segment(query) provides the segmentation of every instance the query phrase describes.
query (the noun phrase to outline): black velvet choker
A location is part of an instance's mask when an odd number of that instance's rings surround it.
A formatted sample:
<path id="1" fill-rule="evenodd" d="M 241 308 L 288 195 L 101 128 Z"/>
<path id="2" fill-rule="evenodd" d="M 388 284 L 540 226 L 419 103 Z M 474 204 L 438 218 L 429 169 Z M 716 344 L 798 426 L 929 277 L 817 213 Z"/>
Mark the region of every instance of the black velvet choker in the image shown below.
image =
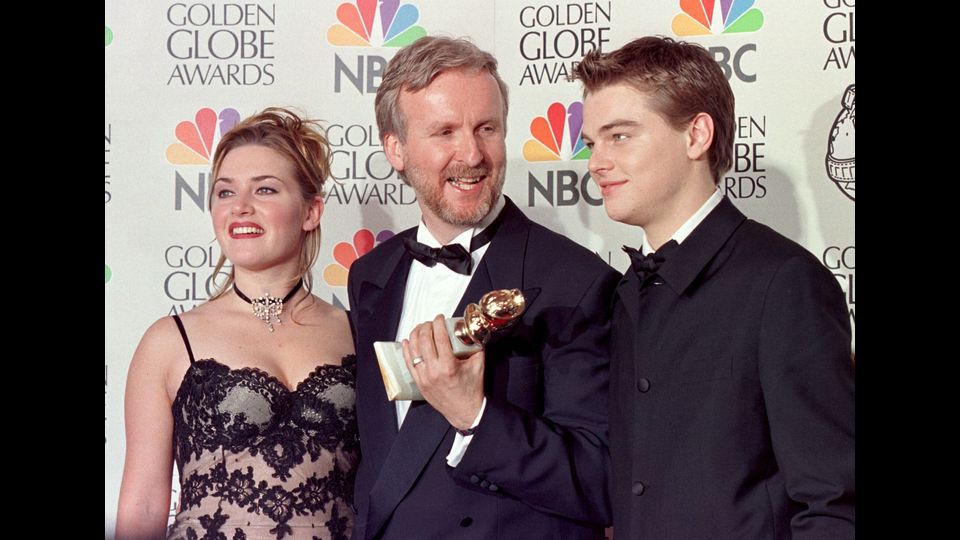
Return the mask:
<path id="1" fill-rule="evenodd" d="M 284 303 L 290 300 L 300 289 L 303 283 L 302 277 L 288 294 L 281 299 L 270 295 L 270 293 L 265 293 L 259 297 L 252 300 L 241 291 L 234 282 L 233 289 L 240 298 L 252 306 L 253 314 L 259 319 L 265 322 L 270 332 L 274 332 L 273 321 L 275 320 L 276 324 L 282 324 L 280 317 L 283 311 L 283 307 Z"/>

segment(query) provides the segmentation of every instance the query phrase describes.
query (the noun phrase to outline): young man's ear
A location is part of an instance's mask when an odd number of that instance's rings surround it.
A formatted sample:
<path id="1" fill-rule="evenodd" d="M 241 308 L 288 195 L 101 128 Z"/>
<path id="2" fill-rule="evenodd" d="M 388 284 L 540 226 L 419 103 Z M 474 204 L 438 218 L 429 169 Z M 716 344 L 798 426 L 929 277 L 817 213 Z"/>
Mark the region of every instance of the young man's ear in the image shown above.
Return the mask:
<path id="1" fill-rule="evenodd" d="M 687 155 L 692 160 L 696 160 L 705 156 L 711 147 L 714 136 L 714 123 L 712 118 L 709 114 L 701 112 L 696 115 L 690 123 L 687 132 Z"/>

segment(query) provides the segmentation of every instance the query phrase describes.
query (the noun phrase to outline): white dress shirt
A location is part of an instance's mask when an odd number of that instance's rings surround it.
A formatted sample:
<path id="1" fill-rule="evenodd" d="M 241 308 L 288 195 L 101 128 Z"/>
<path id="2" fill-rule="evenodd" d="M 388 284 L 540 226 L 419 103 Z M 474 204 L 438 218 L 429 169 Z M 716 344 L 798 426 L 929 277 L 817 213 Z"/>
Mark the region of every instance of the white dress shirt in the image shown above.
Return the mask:
<path id="1" fill-rule="evenodd" d="M 455 310 L 490 244 L 490 242 L 471 253 L 472 262 L 471 275 L 464 275 L 454 272 L 442 263 L 429 267 L 416 260 L 412 262 L 407 279 L 403 300 L 402 311 L 395 340 L 400 342 L 404 339 L 408 339 L 412 330 L 421 323 L 431 321 L 440 313 L 445 317 L 453 317 Z M 491 211 L 474 227 L 463 232 L 452 240 L 450 244 L 459 243 L 469 252 L 472 238 L 481 232 L 498 216 L 505 206 L 505 201 L 502 193 Z M 452 448 L 446 458 L 449 465 L 454 467 L 460 462 L 473 435 L 464 436 L 457 432 Z M 416 240 L 431 247 L 438 248 L 442 246 L 429 231 L 421 219 L 418 229 Z M 411 403 L 409 400 L 395 400 L 398 428 L 402 425 Z M 485 396 L 480 410 L 471 427 L 475 427 L 482 416 L 486 403 Z"/>

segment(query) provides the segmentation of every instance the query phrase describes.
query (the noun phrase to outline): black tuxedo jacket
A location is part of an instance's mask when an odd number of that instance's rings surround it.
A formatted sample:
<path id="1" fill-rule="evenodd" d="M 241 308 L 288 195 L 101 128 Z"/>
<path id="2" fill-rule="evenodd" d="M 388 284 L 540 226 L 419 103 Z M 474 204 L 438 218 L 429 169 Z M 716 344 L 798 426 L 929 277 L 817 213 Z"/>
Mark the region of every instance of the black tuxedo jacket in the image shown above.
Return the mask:
<path id="1" fill-rule="evenodd" d="M 505 539 L 602 538 L 602 526 L 609 523 L 607 420 L 610 300 L 620 275 L 590 251 L 531 221 L 507 198 L 504 220 L 475 272 L 455 314 L 493 289 L 520 288 L 526 297 L 527 309 L 516 326 L 492 339 L 486 348 L 485 381 L 486 409 L 463 459 L 455 469 L 445 463 L 456 432 L 440 414 L 423 400 L 413 403 L 398 433 L 395 404 L 387 400 L 372 342 L 395 340 L 411 258 L 402 245 L 402 238 L 416 236 L 416 228 L 405 230 L 353 263 L 349 275 L 350 314 L 358 359 L 357 410 L 362 456 L 355 483 L 356 522 L 353 538 L 444 539 L 454 538 Z"/>
<path id="2" fill-rule="evenodd" d="M 629 271 L 617 288 L 612 335 L 610 438 L 613 469 L 614 532 L 617 538 L 661 540 L 730 539 L 852 539 L 854 530 L 854 387 L 849 316 L 840 287 L 833 276 L 807 250 L 769 228 L 746 218 L 725 198 L 661 266 L 658 276 L 641 286 L 635 273 Z"/>

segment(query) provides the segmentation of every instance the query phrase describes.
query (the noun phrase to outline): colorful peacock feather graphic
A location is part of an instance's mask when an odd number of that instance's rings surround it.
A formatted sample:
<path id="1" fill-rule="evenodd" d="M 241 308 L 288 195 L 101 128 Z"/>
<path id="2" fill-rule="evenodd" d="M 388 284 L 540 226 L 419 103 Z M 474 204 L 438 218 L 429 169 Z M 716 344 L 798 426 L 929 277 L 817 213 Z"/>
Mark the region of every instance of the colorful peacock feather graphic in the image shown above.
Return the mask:
<path id="1" fill-rule="evenodd" d="M 177 124 L 175 134 L 178 142 L 171 144 L 166 151 L 167 160 L 172 164 L 183 165 L 210 165 L 215 145 L 219 138 L 215 139 L 219 121 L 219 133 L 221 137 L 240 121 L 240 115 L 238 111 L 232 108 L 226 108 L 220 111 L 219 116 L 212 108 L 201 108 L 195 115 L 194 121 L 184 120 Z"/>
<path id="2" fill-rule="evenodd" d="M 566 107 L 561 102 L 554 102 L 548 108 L 546 117 L 538 116 L 533 119 L 530 126 L 530 132 L 533 138 L 527 140 L 523 147 L 523 156 L 526 161 L 584 160 L 590 158 L 591 152 L 584 144 L 581 133 L 583 121 L 583 103 L 575 100 Z M 564 140 L 565 130 L 569 135 L 569 152 L 564 152 Z"/>
<path id="3" fill-rule="evenodd" d="M 374 246 L 394 236 L 393 232 L 387 229 L 380 231 L 375 237 L 372 231 L 365 229 L 360 229 L 354 234 L 352 244 L 347 242 L 340 242 L 335 245 L 333 252 L 335 262 L 326 266 L 323 272 L 323 279 L 330 286 L 346 286 L 348 273 L 351 266 L 358 258 L 372 250 Z"/>
<path id="4" fill-rule="evenodd" d="M 331 26 L 327 32 L 327 39 L 330 44 L 343 47 L 367 47 L 371 46 L 390 47 L 400 47 L 408 45 L 427 34 L 422 27 L 415 24 L 419 18 L 419 9 L 411 4 L 400 4 L 400 0 L 355 0 L 355 2 L 346 2 L 339 5 L 336 12 L 338 23 Z M 378 13 L 380 25 L 374 26 Z"/>
<path id="5" fill-rule="evenodd" d="M 688 36 L 752 32 L 759 30 L 764 24 L 763 14 L 759 9 L 753 8 L 754 0 L 686 0 L 680 0 L 679 5 L 683 13 L 676 15 L 672 22 L 672 31 L 679 36 Z M 721 11 L 719 17 L 715 15 L 717 10 Z"/>

